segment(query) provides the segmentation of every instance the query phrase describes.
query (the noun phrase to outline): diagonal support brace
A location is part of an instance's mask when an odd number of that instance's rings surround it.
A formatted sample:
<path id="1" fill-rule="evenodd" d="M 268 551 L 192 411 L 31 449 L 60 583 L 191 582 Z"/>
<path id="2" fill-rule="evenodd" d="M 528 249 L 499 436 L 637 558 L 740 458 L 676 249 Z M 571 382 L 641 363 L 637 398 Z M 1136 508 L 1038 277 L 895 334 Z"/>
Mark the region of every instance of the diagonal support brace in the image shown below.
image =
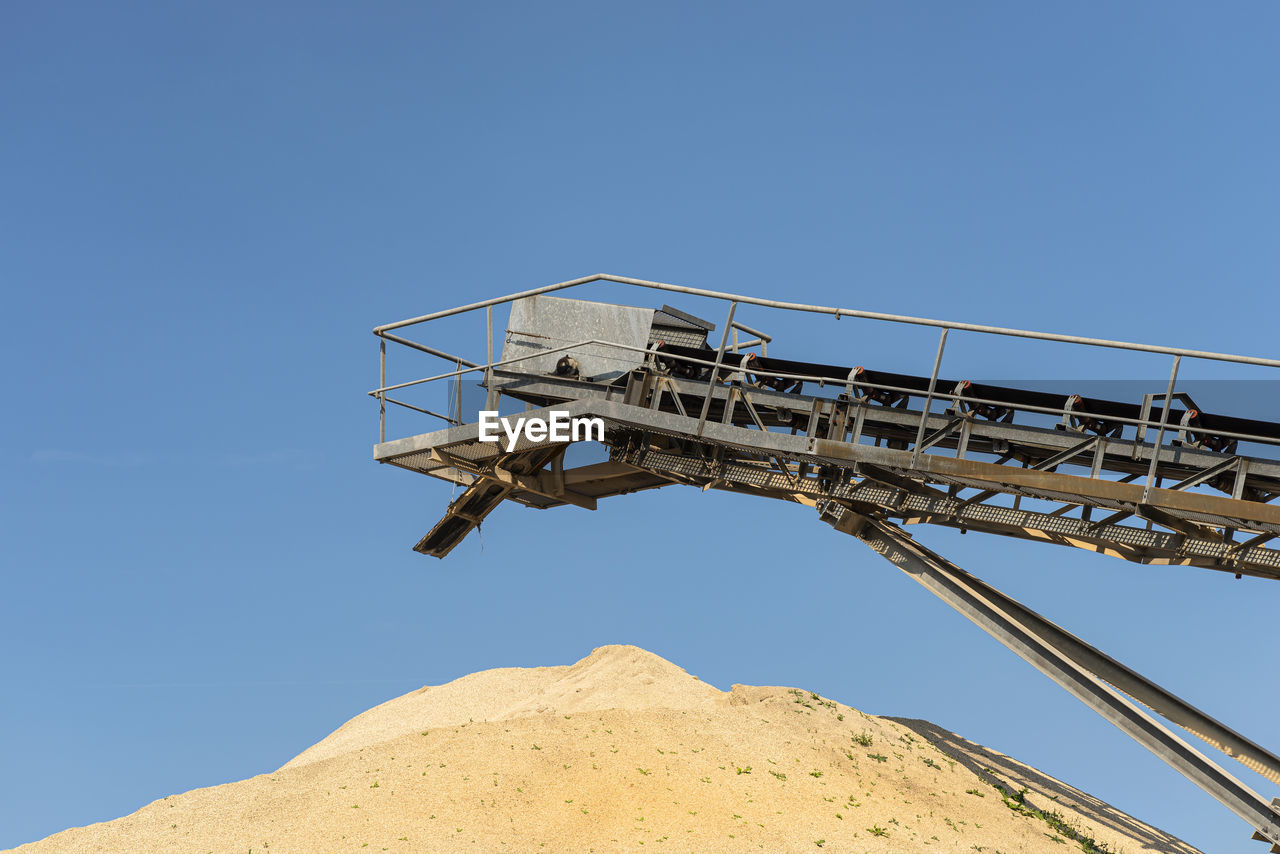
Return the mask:
<path id="1" fill-rule="evenodd" d="M 1197 785 L 1253 827 L 1256 833 L 1274 844 L 1280 842 L 1280 810 L 1241 783 L 1101 678 L 1105 677 L 1156 710 L 1274 780 L 1280 773 L 1280 759 L 1051 623 L 920 544 L 892 524 L 829 505 L 821 511 L 825 522 L 858 538 L 926 588 Z"/>

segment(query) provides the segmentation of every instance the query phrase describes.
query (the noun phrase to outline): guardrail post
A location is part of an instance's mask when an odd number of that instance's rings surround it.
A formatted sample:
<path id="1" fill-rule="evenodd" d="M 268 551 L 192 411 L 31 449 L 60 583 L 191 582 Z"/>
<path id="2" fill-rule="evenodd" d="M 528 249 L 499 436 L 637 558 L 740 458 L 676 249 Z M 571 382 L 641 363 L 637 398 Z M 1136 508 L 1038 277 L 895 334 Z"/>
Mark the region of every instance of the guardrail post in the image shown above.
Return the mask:
<path id="1" fill-rule="evenodd" d="M 487 346 L 487 359 L 485 377 L 486 391 L 486 410 L 496 410 L 497 395 L 493 380 L 493 365 L 494 361 L 493 344 L 493 306 L 486 306 Z M 459 403 L 461 400 L 461 384 L 459 380 Z"/>
<path id="2" fill-rule="evenodd" d="M 386 442 L 386 391 L 380 391 L 378 396 L 380 405 L 379 428 L 380 443 Z M 379 388 L 383 389 L 386 385 L 386 340 L 380 336 L 380 375 Z"/>
<path id="3" fill-rule="evenodd" d="M 1150 498 L 1154 485 L 1161 448 L 1168 421 L 1174 389 L 1180 365 L 1181 356 L 1177 354 L 1174 358 L 1162 409 L 1162 413 L 1149 467 L 1142 499 L 1143 503 L 1147 503 Z"/>
<path id="4" fill-rule="evenodd" d="M 934 365 L 932 371 L 928 388 L 913 449 L 911 464 L 912 469 L 916 466 L 921 452 L 920 448 L 926 428 L 938 376 L 949 329 L 944 327 L 940 337 Z"/>
<path id="5" fill-rule="evenodd" d="M 710 376 L 696 431 L 696 436 L 701 436 L 704 429 L 718 372 L 723 363 L 723 359 L 738 301 L 732 301 L 728 313 L 714 366 L 711 370 Z"/>

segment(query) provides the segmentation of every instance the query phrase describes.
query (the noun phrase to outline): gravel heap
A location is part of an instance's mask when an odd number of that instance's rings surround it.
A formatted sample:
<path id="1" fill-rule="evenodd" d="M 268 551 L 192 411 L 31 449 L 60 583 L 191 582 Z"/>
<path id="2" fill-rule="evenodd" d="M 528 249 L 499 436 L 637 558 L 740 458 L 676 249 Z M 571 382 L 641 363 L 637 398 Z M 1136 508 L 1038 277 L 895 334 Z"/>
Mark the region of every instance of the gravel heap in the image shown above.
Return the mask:
<path id="1" fill-rule="evenodd" d="M 797 688 L 739 686 L 723 693 L 656 655 L 632 646 L 605 646 L 571 666 L 488 670 L 396 698 L 354 718 L 274 773 L 164 798 L 114 821 L 69 830 L 14 850 L 21 852 L 155 852 L 297 854 L 332 852 L 615 852 L 624 851 L 729 852 L 1054 852 L 1080 851 L 1086 839 L 1099 851 L 1191 853 L 1196 849 L 1028 766 L 922 721 L 876 717 Z"/>

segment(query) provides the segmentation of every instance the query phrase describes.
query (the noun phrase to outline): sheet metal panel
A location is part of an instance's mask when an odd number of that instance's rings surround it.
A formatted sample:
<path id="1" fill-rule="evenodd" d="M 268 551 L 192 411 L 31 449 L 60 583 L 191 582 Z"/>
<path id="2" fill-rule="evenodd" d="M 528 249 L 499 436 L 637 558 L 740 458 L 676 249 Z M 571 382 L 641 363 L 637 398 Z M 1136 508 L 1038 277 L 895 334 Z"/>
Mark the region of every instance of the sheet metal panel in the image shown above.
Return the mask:
<path id="1" fill-rule="evenodd" d="M 582 375 L 599 381 L 608 382 L 639 366 L 643 361 L 643 353 L 606 345 L 589 345 L 555 353 L 538 354 L 580 341 L 592 339 L 617 343 L 644 350 L 648 342 L 654 314 L 652 309 L 543 296 L 533 296 L 513 302 L 501 357 L 502 361 L 529 356 L 533 357 L 511 366 L 512 370 L 528 373 L 552 374 L 558 360 L 567 353 L 579 362 Z"/>

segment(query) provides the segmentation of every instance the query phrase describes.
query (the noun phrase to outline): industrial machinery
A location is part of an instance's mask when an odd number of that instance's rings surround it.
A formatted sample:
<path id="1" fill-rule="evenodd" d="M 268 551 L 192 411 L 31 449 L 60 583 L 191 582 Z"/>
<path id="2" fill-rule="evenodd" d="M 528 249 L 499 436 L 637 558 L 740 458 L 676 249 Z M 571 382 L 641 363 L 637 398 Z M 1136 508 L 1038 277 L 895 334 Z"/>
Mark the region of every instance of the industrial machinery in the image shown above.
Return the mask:
<path id="1" fill-rule="evenodd" d="M 678 483 L 810 505 L 821 520 L 859 539 L 1249 822 L 1256 838 L 1280 853 L 1280 798 L 1268 803 L 1152 714 L 1156 713 L 1275 783 L 1280 783 L 1280 758 L 923 546 L 900 526 L 923 523 L 1074 547 L 1148 564 L 1177 564 L 1280 581 L 1280 550 L 1267 547 L 1280 530 L 1280 423 L 1203 409 L 1177 384 L 1181 365 L 1190 359 L 1280 369 L 1280 361 L 776 301 L 600 274 L 379 326 L 381 382 L 370 394 L 380 402 L 380 433 L 374 459 L 466 488 L 414 550 L 442 559 L 504 499 L 540 509 L 568 505 L 594 510 L 599 499 Z M 1172 359 L 1165 391 L 1144 394 L 1140 401 L 971 381 L 942 371 L 944 351 L 952 332 L 1162 354 Z M 931 374 L 916 375 L 853 365 L 822 364 L 768 354 L 773 337 L 734 318 L 741 306 L 938 328 L 939 337 Z M 724 301 L 728 311 L 720 326 L 672 307 L 641 308 L 548 295 L 597 281 Z M 487 353 L 483 363 L 404 337 L 406 329 L 481 310 L 487 317 Z M 608 460 L 568 466 L 565 453 L 571 444 L 511 426 L 552 414 L 600 423 Z M 388 344 L 445 361 L 451 369 L 407 382 L 387 384 Z M 387 440 L 388 405 L 446 422 L 440 429 Z M 444 413 L 402 398 L 446 380 L 452 392 Z M 511 305 L 500 356 L 494 354 L 494 308 Z M 504 405 L 505 434 L 496 442 L 484 430 Z M 483 389 L 484 407 L 474 411 L 462 402 L 468 388 Z"/>

